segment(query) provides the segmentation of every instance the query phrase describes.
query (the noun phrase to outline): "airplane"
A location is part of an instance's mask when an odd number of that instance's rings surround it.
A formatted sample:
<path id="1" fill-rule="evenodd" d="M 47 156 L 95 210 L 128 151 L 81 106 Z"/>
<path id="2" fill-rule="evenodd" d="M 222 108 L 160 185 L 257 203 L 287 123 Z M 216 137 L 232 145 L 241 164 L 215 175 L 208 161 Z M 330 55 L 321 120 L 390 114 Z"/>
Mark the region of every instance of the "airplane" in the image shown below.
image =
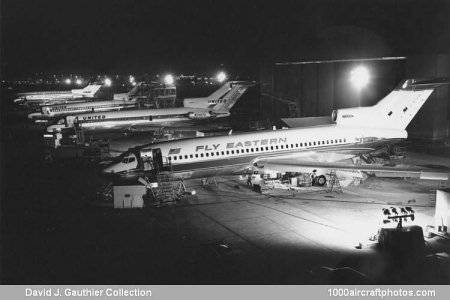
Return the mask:
<path id="1" fill-rule="evenodd" d="M 70 91 L 49 91 L 37 92 L 17 93 L 17 99 L 13 100 L 14 103 L 19 105 L 38 106 L 55 104 L 60 103 L 65 103 L 78 101 L 87 101 L 83 99 L 90 98 L 94 98 L 102 86 L 96 82 L 92 84 L 88 84 L 85 88 L 81 89 L 73 89 Z"/>
<path id="2" fill-rule="evenodd" d="M 35 112 L 28 114 L 28 118 L 34 120 L 49 120 L 61 117 L 90 112 L 97 112 L 117 110 L 121 110 L 127 108 L 137 107 L 138 101 L 141 97 L 147 97 L 147 94 L 142 92 L 148 84 L 144 82 L 140 82 L 127 93 L 113 94 L 113 101 L 97 101 L 78 103 L 58 104 L 41 106 L 40 112 Z M 205 108 L 215 99 L 219 99 L 229 91 L 229 85 L 225 85 L 224 85 L 208 97 L 192 98 L 188 98 L 183 100 L 184 107 Z"/>
<path id="3" fill-rule="evenodd" d="M 70 115 L 78 114 L 86 112 L 97 112 L 114 110 L 118 110 L 135 107 L 137 106 L 137 100 L 140 98 L 139 89 L 147 83 L 143 82 L 140 82 L 127 93 L 113 94 L 113 101 L 97 101 L 69 103 L 62 104 L 46 105 L 41 106 L 40 112 L 35 112 L 28 114 L 28 118 L 34 120 L 49 120 Z"/>
<path id="4" fill-rule="evenodd" d="M 381 172 L 387 177 L 406 177 L 426 179 L 448 180 L 450 171 L 432 170 L 427 168 L 399 165 L 390 167 L 381 165 L 355 165 L 351 159 L 401 141 L 409 137 L 406 128 L 416 114 L 436 87 L 450 82 L 428 81 L 417 81 L 409 78 L 398 85 L 394 90 L 373 106 L 339 109 L 332 111 L 333 124 L 268 131 L 261 131 L 225 136 L 205 137 L 143 145 L 130 149 L 110 164 L 103 168 L 102 173 L 115 180 L 134 180 L 144 176 L 149 177 L 162 170 L 169 170 L 173 172 L 174 179 L 205 178 L 223 175 L 242 175 L 272 171 L 281 172 L 296 172 L 312 174 L 313 170 L 317 176 L 316 182 L 322 186 L 326 184 L 326 176 L 331 170 L 340 171 Z"/>
<path id="5" fill-rule="evenodd" d="M 196 131 L 198 127 L 205 128 L 205 124 L 195 127 L 201 123 L 207 123 L 214 120 L 230 116 L 230 110 L 242 95 L 254 83 L 242 82 L 228 82 L 217 91 L 208 97 L 185 99 L 184 104 L 187 105 L 183 107 L 150 109 L 139 109 L 114 112 L 95 113 L 90 113 L 68 116 L 58 121 L 58 123 L 47 127 L 47 132 L 62 132 L 71 130 L 75 126 L 86 131 L 98 130 L 125 129 L 128 131 L 136 131 L 148 129 L 153 130 L 163 128 L 177 128 L 182 129 L 188 127 Z"/>

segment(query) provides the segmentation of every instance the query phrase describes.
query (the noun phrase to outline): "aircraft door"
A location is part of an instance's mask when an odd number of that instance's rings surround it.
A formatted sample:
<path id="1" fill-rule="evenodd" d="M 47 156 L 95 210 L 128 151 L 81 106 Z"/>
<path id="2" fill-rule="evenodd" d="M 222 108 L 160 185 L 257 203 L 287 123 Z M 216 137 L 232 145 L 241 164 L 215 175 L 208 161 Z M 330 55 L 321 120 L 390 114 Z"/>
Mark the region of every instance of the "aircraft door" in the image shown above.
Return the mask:
<path id="1" fill-rule="evenodd" d="M 158 170 L 162 170 L 163 166 L 162 153 L 160 148 L 155 148 L 157 149 L 152 149 L 153 157 L 153 162 L 156 168 L 157 166 Z"/>

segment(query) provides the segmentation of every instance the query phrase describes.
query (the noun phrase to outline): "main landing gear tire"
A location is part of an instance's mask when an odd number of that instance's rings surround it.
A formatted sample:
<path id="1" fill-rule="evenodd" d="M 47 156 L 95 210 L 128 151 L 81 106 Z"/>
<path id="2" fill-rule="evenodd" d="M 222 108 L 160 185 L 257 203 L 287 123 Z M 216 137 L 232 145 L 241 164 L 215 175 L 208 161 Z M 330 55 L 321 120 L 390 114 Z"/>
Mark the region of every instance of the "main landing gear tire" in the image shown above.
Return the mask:
<path id="1" fill-rule="evenodd" d="M 323 186 L 327 183 L 325 182 L 327 181 L 325 176 L 323 175 L 319 175 L 321 176 L 317 177 L 316 181 L 318 186 Z"/>

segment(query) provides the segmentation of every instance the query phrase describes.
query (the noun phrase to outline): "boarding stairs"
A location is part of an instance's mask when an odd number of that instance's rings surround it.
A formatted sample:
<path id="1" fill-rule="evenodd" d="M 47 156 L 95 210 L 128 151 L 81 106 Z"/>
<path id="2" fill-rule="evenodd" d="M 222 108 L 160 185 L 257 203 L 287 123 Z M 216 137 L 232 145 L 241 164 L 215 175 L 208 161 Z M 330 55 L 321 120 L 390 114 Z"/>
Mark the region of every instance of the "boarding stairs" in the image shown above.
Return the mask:
<path id="1" fill-rule="evenodd" d="M 155 164 L 156 177 L 157 183 L 157 187 L 151 188 L 151 191 L 154 198 L 160 205 L 167 204 L 174 204 L 177 198 L 174 187 L 174 177 L 172 167 L 170 161 L 161 168 L 158 167 L 158 164 Z"/>
<path id="2" fill-rule="evenodd" d="M 109 182 L 102 184 L 98 189 L 96 193 L 97 200 L 104 202 L 109 202 L 113 201 L 113 184 L 112 182 Z"/>
<path id="3" fill-rule="evenodd" d="M 340 184 L 340 182 L 334 170 L 331 170 L 329 177 L 329 182 L 328 187 L 329 185 L 329 191 L 327 192 L 331 192 L 333 191 L 337 193 L 343 193 L 342 188 Z"/>

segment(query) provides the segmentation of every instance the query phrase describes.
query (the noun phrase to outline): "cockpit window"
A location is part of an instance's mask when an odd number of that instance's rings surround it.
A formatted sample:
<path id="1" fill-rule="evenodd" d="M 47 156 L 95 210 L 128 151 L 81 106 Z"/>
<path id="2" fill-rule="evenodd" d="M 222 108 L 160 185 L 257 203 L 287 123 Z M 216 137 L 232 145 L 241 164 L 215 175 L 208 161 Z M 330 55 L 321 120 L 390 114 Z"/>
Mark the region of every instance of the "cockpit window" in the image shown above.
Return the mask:
<path id="1" fill-rule="evenodd" d="M 125 157 L 122 161 L 122 163 L 126 163 L 125 164 L 135 161 L 135 157 L 133 156 L 129 156 L 131 157 Z"/>

